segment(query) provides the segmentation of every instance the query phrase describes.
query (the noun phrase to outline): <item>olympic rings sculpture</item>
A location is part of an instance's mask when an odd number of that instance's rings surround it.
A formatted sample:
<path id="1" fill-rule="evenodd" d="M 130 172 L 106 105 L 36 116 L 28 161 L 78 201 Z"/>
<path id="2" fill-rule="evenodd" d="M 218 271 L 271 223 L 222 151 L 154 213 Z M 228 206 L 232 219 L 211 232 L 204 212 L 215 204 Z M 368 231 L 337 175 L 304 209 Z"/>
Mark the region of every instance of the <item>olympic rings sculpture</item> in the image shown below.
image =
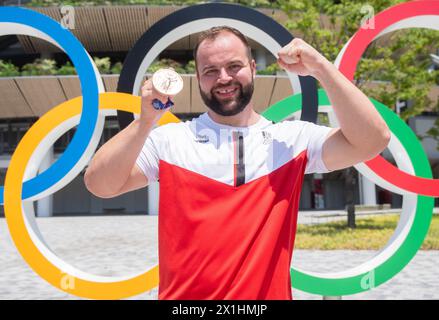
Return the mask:
<path id="1" fill-rule="evenodd" d="M 55 107 L 45 114 L 32 126 L 21 140 L 12 156 L 6 177 L 5 186 L 0 193 L 10 234 L 19 252 L 33 270 L 52 285 L 68 293 L 86 298 L 99 299 L 115 299 L 131 297 L 158 286 L 158 265 L 140 274 L 123 277 L 105 277 L 93 275 L 75 268 L 57 256 L 45 242 L 35 221 L 33 202 L 61 189 L 78 175 L 91 158 L 97 146 L 106 116 L 115 115 L 117 110 L 121 127 L 125 127 L 140 110 L 140 98 L 133 95 L 139 89 L 142 76 L 149 65 L 166 46 L 186 35 L 206 29 L 213 25 L 227 24 L 237 27 L 247 36 L 261 42 L 273 54 L 292 39 L 290 35 L 281 29 L 270 19 L 254 10 L 235 5 L 214 3 L 194 6 L 177 11 L 172 15 L 179 15 L 180 20 L 168 26 L 159 22 L 152 27 L 142 36 L 129 54 L 121 74 L 117 93 L 105 93 L 99 74 L 89 55 L 73 35 L 52 19 L 28 9 L 0 7 L 0 35 L 21 34 L 42 38 L 63 49 L 70 57 L 77 70 L 83 92 L 81 97 L 74 98 Z M 347 295 L 369 290 L 389 280 L 404 268 L 419 249 L 427 233 L 431 221 L 434 198 L 439 196 L 439 179 L 433 179 L 429 162 L 421 145 L 410 128 L 388 108 L 377 101 L 370 99 L 388 125 L 392 133 L 389 149 L 396 160 L 397 168 L 379 157 L 354 166 L 359 172 L 378 185 L 403 195 L 403 207 L 401 217 L 394 234 L 387 244 L 375 257 L 359 266 L 342 272 L 319 274 L 293 268 L 291 272 L 293 287 L 310 293 L 325 295 Z M 358 61 L 369 43 L 386 33 L 403 28 L 421 27 L 439 30 L 439 1 L 416 1 L 401 4 L 387 9 L 375 16 L 375 29 L 360 29 L 348 42 L 340 53 L 335 63 L 348 78 L 352 79 Z M 269 120 L 280 121 L 301 112 L 301 119 L 316 122 L 317 110 L 328 113 L 331 126 L 337 126 L 337 121 L 325 92 L 316 89 L 315 80 L 309 77 L 304 78 L 289 74 L 294 91 L 298 93 L 271 106 L 263 113 Z M 63 134 L 74 126 L 78 127 L 73 139 L 61 157 L 46 171 L 37 175 L 39 165 L 48 149 Z M 180 120 L 168 111 L 159 121 L 159 125 Z M 66 279 L 75 284 L 66 286 Z M 366 285 L 371 278 L 374 286 Z M 266 30 L 276 30 L 276 34 L 271 34 Z"/>

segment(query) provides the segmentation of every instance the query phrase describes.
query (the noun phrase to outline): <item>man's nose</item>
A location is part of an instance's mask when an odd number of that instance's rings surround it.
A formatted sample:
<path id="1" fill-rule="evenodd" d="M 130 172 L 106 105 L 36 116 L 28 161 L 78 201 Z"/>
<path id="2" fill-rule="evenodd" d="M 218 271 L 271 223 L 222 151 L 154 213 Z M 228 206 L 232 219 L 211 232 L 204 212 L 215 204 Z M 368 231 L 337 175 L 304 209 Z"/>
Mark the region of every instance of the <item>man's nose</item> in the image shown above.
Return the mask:
<path id="1" fill-rule="evenodd" d="M 218 81 L 223 83 L 224 82 L 229 82 L 232 78 L 227 72 L 226 67 L 225 69 L 224 67 L 220 69 L 219 78 L 218 76 Z"/>

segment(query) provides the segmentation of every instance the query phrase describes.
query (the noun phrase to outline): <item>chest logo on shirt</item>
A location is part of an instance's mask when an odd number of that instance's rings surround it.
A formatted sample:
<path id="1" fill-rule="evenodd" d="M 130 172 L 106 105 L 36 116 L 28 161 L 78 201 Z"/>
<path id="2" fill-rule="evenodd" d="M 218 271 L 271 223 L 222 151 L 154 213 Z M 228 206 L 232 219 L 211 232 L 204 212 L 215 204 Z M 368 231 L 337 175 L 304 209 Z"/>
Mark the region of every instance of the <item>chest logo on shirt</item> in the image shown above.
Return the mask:
<path id="1" fill-rule="evenodd" d="M 205 143 L 209 142 L 209 136 L 207 135 L 201 135 L 197 134 L 195 140 L 197 142 L 201 143 Z"/>
<path id="2" fill-rule="evenodd" d="M 263 144 L 266 145 L 271 143 L 272 141 L 272 137 L 271 133 L 266 131 L 262 131 L 263 139 Z"/>

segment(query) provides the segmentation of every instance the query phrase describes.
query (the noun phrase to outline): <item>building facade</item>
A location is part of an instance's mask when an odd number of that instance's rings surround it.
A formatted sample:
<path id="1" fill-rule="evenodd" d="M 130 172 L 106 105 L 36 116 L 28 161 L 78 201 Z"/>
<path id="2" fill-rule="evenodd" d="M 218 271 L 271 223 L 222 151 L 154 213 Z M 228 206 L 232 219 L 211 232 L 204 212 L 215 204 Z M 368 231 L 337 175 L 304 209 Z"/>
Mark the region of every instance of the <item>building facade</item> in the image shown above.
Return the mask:
<path id="1" fill-rule="evenodd" d="M 79 79 L 75 76 L 47 75 L 45 76 L 16 76 L 0 77 L 0 170 L 0 181 L 4 186 L 4 179 L 11 155 L 20 139 L 32 124 L 49 109 L 62 102 L 80 95 Z M 72 30 L 91 55 L 99 57 L 109 57 L 112 63 L 122 62 L 130 48 L 141 35 L 156 22 L 179 8 L 174 6 L 106 6 L 76 8 L 75 29 Z M 83 172 L 68 185 L 53 195 L 37 202 L 36 211 L 39 216 L 69 215 L 136 214 L 158 214 L 158 184 L 154 183 L 147 187 L 112 199 L 101 199 L 94 196 L 84 187 Z M 353 170 L 342 170 L 331 173 L 307 175 L 304 180 L 300 204 L 300 210 L 326 209 L 331 210 L 346 208 L 346 193 L 352 189 L 352 185 L 346 185 L 346 175 L 353 175 L 353 197 L 356 204 L 374 205 L 388 203 L 394 208 L 400 208 L 402 204 L 402 197 L 376 186 Z M 20 67 L 39 58 L 53 59 L 59 64 L 63 64 L 69 59 L 59 49 L 41 40 L 25 36 L 9 36 L 0 38 L 0 60 L 11 61 Z M 294 93 L 287 78 L 282 73 L 274 75 L 258 75 L 255 84 L 254 102 L 257 111 L 261 112 L 274 103 Z M 207 110 L 199 96 L 196 78 L 193 74 L 184 74 L 185 89 L 177 98 L 173 112 L 183 120 L 192 118 Z M 159 55 L 160 59 L 166 58 L 186 64 L 192 59 L 192 49 L 196 40 L 196 34 L 183 38 L 171 45 Z M 44 170 L 59 157 L 70 141 L 74 133 L 73 129 L 61 136 L 49 152 L 40 170 Z M 422 135 L 432 127 L 438 115 L 432 112 L 412 118 L 408 123 L 417 135 Z M 251 40 L 253 54 L 259 69 L 264 69 L 276 60 L 258 41 Z M 422 142 L 431 163 L 435 177 L 439 178 L 439 153 L 436 140 L 426 138 Z M 109 139 L 119 131 L 116 117 L 108 117 L 106 122 L 100 145 Z M 102 75 L 106 91 L 116 91 L 118 74 Z M 59 7 L 33 8 L 59 21 L 63 18 Z M 278 20 L 287 19 L 284 13 L 273 10 L 259 9 L 264 13 Z M 432 91 L 431 97 L 437 101 L 439 94 L 439 86 Z M 394 162 L 387 149 L 382 155 L 388 160 Z"/>

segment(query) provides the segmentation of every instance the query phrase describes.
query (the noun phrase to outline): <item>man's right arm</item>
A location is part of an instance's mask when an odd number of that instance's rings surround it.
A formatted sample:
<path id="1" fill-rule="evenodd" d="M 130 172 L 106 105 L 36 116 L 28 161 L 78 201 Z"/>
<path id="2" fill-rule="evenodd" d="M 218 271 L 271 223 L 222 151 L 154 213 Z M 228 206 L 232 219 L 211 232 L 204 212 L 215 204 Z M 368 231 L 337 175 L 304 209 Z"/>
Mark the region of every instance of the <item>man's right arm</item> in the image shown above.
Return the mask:
<path id="1" fill-rule="evenodd" d="M 136 160 L 140 153 L 145 141 L 156 123 L 167 110 L 157 110 L 152 107 L 152 100 L 156 98 L 165 103 L 168 97 L 162 96 L 153 89 L 151 81 L 147 80 L 142 88 L 142 96 L 141 113 L 139 118 L 135 120 L 128 126 L 105 143 L 96 153 L 92 159 L 86 171 L 84 178 L 85 184 L 88 190 L 95 195 L 102 198 L 111 198 L 116 196 L 148 185 L 148 180 L 144 174 L 136 164 Z"/>

